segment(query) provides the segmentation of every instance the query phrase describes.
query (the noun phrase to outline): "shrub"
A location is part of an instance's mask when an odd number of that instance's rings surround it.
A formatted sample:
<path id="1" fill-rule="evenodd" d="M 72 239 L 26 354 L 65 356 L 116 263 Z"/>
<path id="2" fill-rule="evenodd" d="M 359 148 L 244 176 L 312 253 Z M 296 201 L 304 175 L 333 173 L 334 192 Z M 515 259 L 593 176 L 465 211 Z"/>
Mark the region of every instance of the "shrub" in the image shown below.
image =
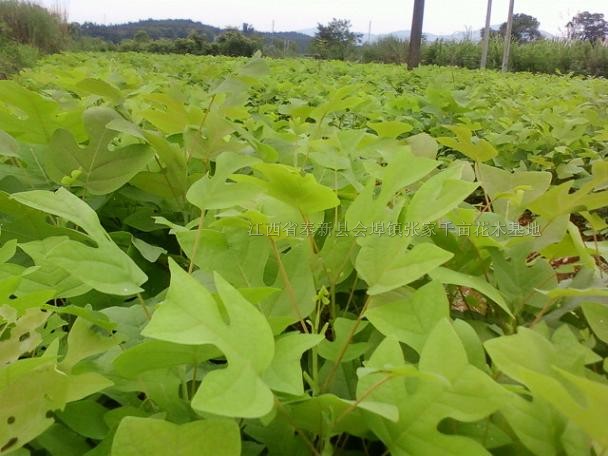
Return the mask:
<path id="1" fill-rule="evenodd" d="M 37 48 L 28 45 L 16 43 L 12 41 L 0 39 L 0 79 L 6 79 L 9 75 L 17 72 L 23 68 L 34 65 L 39 57 L 40 53 Z"/>
<path id="2" fill-rule="evenodd" d="M 362 48 L 362 60 L 367 63 L 372 62 L 401 64 L 406 62 L 409 46 L 409 42 L 394 36 L 386 36 L 372 43 L 365 44 Z"/>
<path id="3" fill-rule="evenodd" d="M 241 32 L 230 30 L 220 36 L 215 43 L 212 44 L 211 49 L 211 54 L 233 56 L 233 57 L 242 56 L 251 57 L 261 46 L 257 40 L 244 36 Z"/>
<path id="4" fill-rule="evenodd" d="M 579 75 L 608 76 L 608 48 L 600 43 L 593 43 L 581 41 L 546 40 L 538 40 L 530 43 L 513 43 L 510 64 L 511 70 L 538 73 L 573 73 Z M 452 42 L 440 40 L 423 45 L 423 62 L 428 65 L 451 66 L 456 66 L 474 69 L 479 67 L 481 52 L 481 44 L 473 41 Z M 490 43 L 488 62 L 488 69 L 498 69 L 502 66 L 503 42 L 502 38 L 494 38 Z M 392 63 L 390 59 L 385 56 L 381 61 L 388 63 Z"/>
<path id="5" fill-rule="evenodd" d="M 4 24 L 4 32 L 6 37 L 19 43 L 35 47 L 44 53 L 51 53 L 61 51 L 68 44 L 68 26 L 62 13 L 48 10 L 32 2 L 12 0 L 3 0 L 0 4 L 0 19 Z"/>

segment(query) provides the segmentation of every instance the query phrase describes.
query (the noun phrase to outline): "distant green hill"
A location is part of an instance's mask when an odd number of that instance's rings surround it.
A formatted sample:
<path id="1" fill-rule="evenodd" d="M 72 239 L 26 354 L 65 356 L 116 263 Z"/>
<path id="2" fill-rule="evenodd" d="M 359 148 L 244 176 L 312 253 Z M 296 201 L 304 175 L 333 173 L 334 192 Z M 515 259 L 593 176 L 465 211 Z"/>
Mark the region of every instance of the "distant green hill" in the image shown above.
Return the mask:
<path id="1" fill-rule="evenodd" d="M 126 39 L 132 39 L 138 31 L 143 30 L 153 39 L 159 39 L 166 38 L 170 39 L 185 38 L 193 31 L 197 31 L 211 41 L 224 31 L 220 28 L 187 19 L 173 19 L 157 20 L 150 19 L 121 24 L 105 25 L 86 22 L 80 25 L 80 33 L 85 36 L 96 37 L 114 43 L 118 43 Z M 268 41 L 275 40 L 287 40 L 296 44 L 299 52 L 303 53 L 307 51 L 312 38 L 306 34 L 295 32 L 256 32 L 248 32 L 263 38 Z"/>
<path id="2" fill-rule="evenodd" d="M 177 19 L 155 20 L 150 19 L 120 24 L 105 25 L 86 22 L 79 27 L 83 35 L 101 38 L 109 42 L 118 43 L 125 39 L 132 39 L 139 30 L 145 30 L 152 39 L 170 38 L 168 39 L 186 38 L 190 32 L 197 31 L 211 39 L 218 34 L 221 33 L 221 29 L 190 20 L 182 19 Z"/>

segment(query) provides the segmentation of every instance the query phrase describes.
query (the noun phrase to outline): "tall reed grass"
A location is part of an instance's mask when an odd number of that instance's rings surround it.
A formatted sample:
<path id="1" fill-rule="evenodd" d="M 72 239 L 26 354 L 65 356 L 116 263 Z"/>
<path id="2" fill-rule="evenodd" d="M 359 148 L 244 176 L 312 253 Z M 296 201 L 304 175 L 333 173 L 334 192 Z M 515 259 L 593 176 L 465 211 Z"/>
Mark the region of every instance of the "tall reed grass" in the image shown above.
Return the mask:
<path id="1" fill-rule="evenodd" d="M 43 53 L 50 53 L 57 52 L 65 48 L 69 40 L 68 26 L 66 14 L 58 5 L 52 9 L 47 9 L 32 1 L 26 0 L 0 0 L 0 38 L 35 47 Z"/>
<path id="2" fill-rule="evenodd" d="M 558 73 L 608 77 L 608 45 L 604 43 L 592 43 L 584 41 L 551 40 L 546 39 L 528 43 L 513 43 L 510 64 L 511 71 L 524 71 L 538 73 Z M 440 41 L 423 43 L 422 56 L 422 63 L 430 65 L 466 67 L 471 69 L 479 68 L 481 56 L 481 43 L 469 40 L 459 41 Z M 363 62 L 405 63 L 409 42 L 393 37 L 387 37 L 362 47 L 361 58 Z M 488 68 L 498 70 L 501 66 L 504 43 L 502 39 L 491 39 L 488 60 Z"/>

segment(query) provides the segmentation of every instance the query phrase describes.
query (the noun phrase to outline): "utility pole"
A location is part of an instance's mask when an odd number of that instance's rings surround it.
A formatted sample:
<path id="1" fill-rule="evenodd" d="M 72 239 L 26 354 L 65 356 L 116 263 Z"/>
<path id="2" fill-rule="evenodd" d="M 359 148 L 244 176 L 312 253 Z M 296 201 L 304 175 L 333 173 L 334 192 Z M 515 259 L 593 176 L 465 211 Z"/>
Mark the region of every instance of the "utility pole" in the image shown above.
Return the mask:
<path id="1" fill-rule="evenodd" d="M 369 23 L 368 32 L 368 37 L 367 44 L 370 44 L 371 42 L 372 23 L 372 22 L 370 19 Z"/>
<path id="2" fill-rule="evenodd" d="M 422 35 L 424 15 L 425 0 L 414 0 L 414 5 L 412 25 L 410 39 L 410 45 L 408 59 L 408 68 L 411 69 L 418 67 L 420 63 L 421 51 Z"/>
<path id="3" fill-rule="evenodd" d="M 491 22 L 492 4 L 492 0 L 487 0 L 487 9 L 485 27 L 483 42 L 483 45 L 481 61 L 481 66 L 480 64 L 481 69 L 485 69 L 487 66 L 487 62 L 489 50 L 490 32 Z"/>
<path id="4" fill-rule="evenodd" d="M 512 37 L 513 16 L 514 8 L 514 0 L 510 0 L 507 27 L 505 38 L 504 52 L 503 54 L 502 71 L 507 72 L 509 68 L 509 63 L 511 47 Z"/>

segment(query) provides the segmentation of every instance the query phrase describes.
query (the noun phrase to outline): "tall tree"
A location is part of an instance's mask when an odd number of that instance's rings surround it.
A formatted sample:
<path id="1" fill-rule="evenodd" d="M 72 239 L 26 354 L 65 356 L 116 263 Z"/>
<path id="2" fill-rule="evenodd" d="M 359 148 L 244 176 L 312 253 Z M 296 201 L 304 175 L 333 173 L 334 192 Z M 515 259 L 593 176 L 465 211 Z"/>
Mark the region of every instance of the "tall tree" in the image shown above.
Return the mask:
<path id="1" fill-rule="evenodd" d="M 511 33 L 512 39 L 520 43 L 534 41 L 542 38 L 539 28 L 541 23 L 534 17 L 526 14 L 520 14 L 513 15 L 513 23 Z M 507 29 L 507 24 L 505 21 L 500 28 L 500 32 L 503 37 L 506 37 Z"/>
<path id="2" fill-rule="evenodd" d="M 144 30 L 140 28 L 135 34 L 133 39 L 137 42 L 140 43 L 145 43 L 150 41 L 150 37 L 148 33 Z"/>
<path id="3" fill-rule="evenodd" d="M 351 31 L 351 23 L 347 20 L 339 20 L 334 18 L 328 25 L 318 24 L 316 33 L 312 45 L 313 51 L 317 53 L 323 58 L 345 60 L 353 50 L 356 45 L 360 42 L 362 35 Z"/>
<path id="4" fill-rule="evenodd" d="M 425 0 L 414 0 L 414 6 L 410 40 L 410 46 L 408 58 L 408 66 L 410 69 L 415 68 L 420 64 L 421 56 L 421 51 L 422 37 L 424 14 L 425 4 Z"/>
<path id="5" fill-rule="evenodd" d="M 585 11 L 574 17 L 567 25 L 568 35 L 570 39 L 584 40 L 593 42 L 608 38 L 608 23 L 604 18 L 604 14 L 598 13 L 592 13 Z"/>
<path id="6" fill-rule="evenodd" d="M 249 35 L 254 33 L 255 31 L 254 26 L 246 22 L 242 24 L 242 28 L 241 32 L 246 35 Z"/>

